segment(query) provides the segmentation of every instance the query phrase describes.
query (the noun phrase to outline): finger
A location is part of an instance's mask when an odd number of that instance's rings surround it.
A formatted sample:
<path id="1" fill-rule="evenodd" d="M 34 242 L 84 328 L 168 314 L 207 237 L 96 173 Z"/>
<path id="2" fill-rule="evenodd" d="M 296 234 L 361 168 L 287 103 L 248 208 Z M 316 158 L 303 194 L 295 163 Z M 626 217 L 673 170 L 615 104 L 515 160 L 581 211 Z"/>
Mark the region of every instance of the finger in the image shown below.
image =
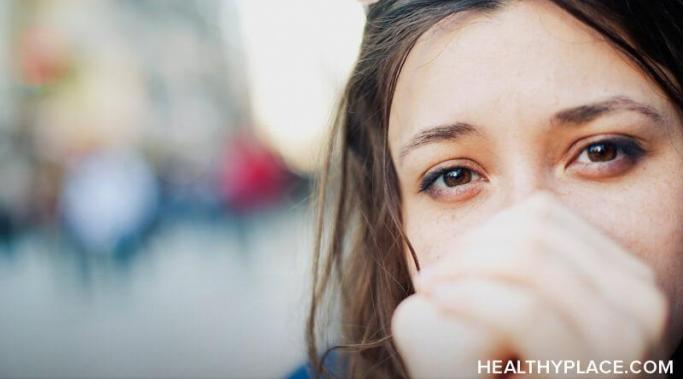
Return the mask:
<path id="1" fill-rule="evenodd" d="M 436 281 L 433 276 L 429 285 L 419 285 L 420 293 L 430 294 L 439 283 L 478 278 L 486 278 L 526 286 L 536 291 L 550 304 L 558 309 L 594 347 L 593 356 L 597 357 L 606 352 L 620 356 L 640 358 L 643 351 L 660 340 L 667 313 L 663 296 L 654 288 L 616 269 L 608 275 L 594 270 L 595 263 L 580 268 L 575 260 L 567 258 L 569 254 L 537 254 L 533 250 L 549 250 L 542 238 L 536 240 L 536 246 L 523 249 L 515 247 L 516 242 L 501 244 L 511 247 L 507 251 L 499 248 L 500 244 L 482 244 L 478 249 L 469 249 L 451 257 L 440 264 Z M 625 342 L 617 347 L 613 346 L 615 339 Z M 629 327 L 622 333 L 618 327 Z M 560 244 L 560 249 L 564 249 L 566 245 Z"/>
<path id="2" fill-rule="evenodd" d="M 592 288 L 592 292 L 609 304 L 611 308 L 628 318 L 632 318 L 645 333 L 650 343 L 658 341 L 664 328 L 668 311 L 668 301 L 658 287 L 653 275 L 647 274 L 652 270 L 648 265 L 646 269 L 637 269 L 635 265 L 624 264 L 619 266 L 610 261 L 607 254 L 591 253 L 612 250 L 615 256 L 630 258 L 631 254 L 624 251 L 615 244 L 610 246 L 608 242 L 601 246 L 598 242 L 604 238 L 599 238 L 589 241 L 583 238 L 569 238 L 556 228 L 549 228 L 540 238 L 540 244 L 545 246 L 546 251 L 557 251 L 556 257 L 569 265 L 576 267 L 576 273 Z M 626 259 L 625 262 L 636 262 Z"/>
<path id="3" fill-rule="evenodd" d="M 574 250 L 570 256 L 580 259 L 584 257 L 589 258 L 588 262 L 592 262 L 594 257 L 601 258 L 613 268 L 621 268 L 643 279 L 654 280 L 654 270 L 633 254 L 627 252 L 619 245 L 547 192 L 539 192 L 526 200 L 501 211 L 479 227 L 468 232 L 458 239 L 452 248 L 454 253 L 464 248 L 485 242 L 494 243 L 500 240 L 513 241 L 533 245 L 536 238 L 551 233 L 561 236 L 557 240 L 569 245 L 574 240 L 586 248 Z M 445 254 L 446 257 L 454 254 Z"/>
<path id="4" fill-rule="evenodd" d="M 396 310 L 392 318 L 392 328 L 393 338 L 399 352 L 403 358 L 412 377 L 417 378 L 488 378 L 484 375 L 478 375 L 478 360 L 502 359 L 504 352 L 499 349 L 502 345 L 499 337 L 477 324 L 442 314 L 435 305 L 423 296 L 413 295 L 402 302 Z"/>
<path id="5" fill-rule="evenodd" d="M 524 359 L 544 360 L 561 359 L 584 359 L 590 357 L 586 352 L 587 342 L 558 312 L 527 288 L 485 279 L 473 279 L 440 285 L 431 294 L 430 298 L 445 312 L 469 320 L 478 320 L 501 335 L 507 347 L 518 356 Z"/>
<path id="6" fill-rule="evenodd" d="M 491 229 L 491 238 L 470 238 L 460 245 L 461 250 L 447 256 L 434 266 L 418 275 L 415 280 L 417 292 L 428 292 L 430 287 L 441 281 L 464 276 L 498 276 L 506 280 L 527 283 L 534 280 L 540 288 L 546 288 L 546 292 L 563 293 L 562 282 L 550 279 L 547 283 L 538 282 L 539 273 L 546 272 L 549 262 L 560 261 L 565 270 L 581 278 L 590 287 L 590 293 L 599 295 L 618 312 L 634 319 L 649 337 L 649 343 L 654 343 L 660 339 L 668 313 L 666 300 L 653 281 L 636 277 L 634 272 L 623 266 L 615 265 L 608 261 L 605 255 L 594 253 L 597 249 L 582 238 L 575 238 L 554 227 L 535 228 L 543 231 L 543 234 L 528 226 L 513 226 L 505 228 L 500 225 Z M 610 246 L 605 248 L 614 249 L 619 247 Z"/>
<path id="7" fill-rule="evenodd" d="M 591 224 L 577 213 L 573 211 L 547 192 L 541 192 L 529 199 L 529 208 L 535 213 L 538 220 L 552 230 L 559 231 L 571 231 L 572 241 L 578 242 L 590 245 L 593 249 L 577 250 L 574 254 L 583 255 L 582 253 L 595 254 L 609 262 L 622 268 L 640 278 L 647 280 L 655 280 L 654 270 L 634 254 L 628 252 L 615 241 L 607 236 L 603 231 Z"/>

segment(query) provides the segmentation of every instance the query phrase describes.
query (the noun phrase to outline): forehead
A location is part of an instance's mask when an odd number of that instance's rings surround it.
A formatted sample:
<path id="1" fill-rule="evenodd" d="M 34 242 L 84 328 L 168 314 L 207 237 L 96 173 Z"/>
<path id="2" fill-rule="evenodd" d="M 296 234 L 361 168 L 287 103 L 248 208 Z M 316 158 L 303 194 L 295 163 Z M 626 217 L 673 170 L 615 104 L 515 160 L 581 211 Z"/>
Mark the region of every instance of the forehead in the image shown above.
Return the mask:
<path id="1" fill-rule="evenodd" d="M 393 100 L 389 131 L 390 142 L 396 143 L 425 127 L 451 123 L 456 120 L 484 125 L 530 125 L 560 109 L 615 95 L 629 96 L 637 100 L 651 98 L 655 89 L 635 67 L 598 34 L 550 2 L 542 1 L 517 1 L 491 14 L 473 13 L 456 15 L 441 22 L 424 34 L 410 53 L 399 77 Z"/>

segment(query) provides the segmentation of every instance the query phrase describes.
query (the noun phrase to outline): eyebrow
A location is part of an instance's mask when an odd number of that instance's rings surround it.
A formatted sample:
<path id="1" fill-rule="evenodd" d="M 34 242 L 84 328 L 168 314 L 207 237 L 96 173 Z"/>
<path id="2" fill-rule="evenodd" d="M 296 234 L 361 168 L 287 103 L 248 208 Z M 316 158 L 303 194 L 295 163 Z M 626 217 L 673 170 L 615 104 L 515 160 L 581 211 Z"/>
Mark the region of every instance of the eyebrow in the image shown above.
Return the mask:
<path id="1" fill-rule="evenodd" d="M 660 122 L 663 117 L 656 109 L 648 105 L 640 103 L 624 96 L 616 96 L 605 100 L 585 105 L 578 106 L 557 112 L 551 119 L 552 123 L 573 124 L 584 124 L 592 121 L 604 115 L 618 111 L 631 111 L 640 113 L 656 122 Z"/>
<path id="2" fill-rule="evenodd" d="M 479 133 L 478 128 L 470 124 L 461 122 L 456 122 L 456 123 L 448 125 L 433 127 L 426 130 L 422 131 L 413 137 L 412 140 L 401 149 L 399 156 L 401 160 L 413 150 L 424 145 L 449 140 L 453 140 L 461 136 L 465 135 Z"/>
<path id="3" fill-rule="evenodd" d="M 656 122 L 661 122 L 663 117 L 656 109 L 650 106 L 636 101 L 624 96 L 615 96 L 604 100 L 584 105 L 568 108 L 555 113 L 551 118 L 551 125 L 559 124 L 582 125 L 590 122 L 602 116 L 620 111 L 630 111 L 642 114 Z M 399 159 L 401 160 L 413 150 L 421 146 L 438 142 L 454 140 L 464 135 L 479 134 L 479 128 L 471 124 L 460 122 L 429 128 L 418 133 L 400 150 Z"/>

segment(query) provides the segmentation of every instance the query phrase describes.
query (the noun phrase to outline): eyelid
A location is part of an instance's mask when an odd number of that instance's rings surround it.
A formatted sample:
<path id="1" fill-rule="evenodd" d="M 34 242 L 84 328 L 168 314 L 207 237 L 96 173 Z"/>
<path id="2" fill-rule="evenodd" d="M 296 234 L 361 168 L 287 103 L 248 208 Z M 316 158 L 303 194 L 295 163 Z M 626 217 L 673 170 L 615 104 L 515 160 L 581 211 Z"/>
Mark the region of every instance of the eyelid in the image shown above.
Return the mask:
<path id="1" fill-rule="evenodd" d="M 568 155 L 570 158 L 566 164 L 565 168 L 572 164 L 585 152 L 587 148 L 594 144 L 605 143 L 610 143 L 615 145 L 620 151 L 629 155 L 627 150 L 631 149 L 635 149 L 637 153 L 641 155 L 648 152 L 639 139 L 636 137 L 618 134 L 613 134 L 611 135 L 601 135 L 581 140 L 576 142 L 570 146 Z"/>
<path id="2" fill-rule="evenodd" d="M 418 192 L 424 192 L 430 189 L 435 182 L 444 174 L 457 168 L 465 168 L 471 171 L 481 179 L 487 179 L 483 169 L 478 165 L 470 161 L 470 163 L 464 162 L 457 162 L 454 160 L 450 160 L 441 164 L 440 164 L 424 173 L 420 178 L 418 184 Z"/>
<path id="3" fill-rule="evenodd" d="M 447 169 L 453 169 L 459 167 L 464 167 L 481 174 L 483 177 L 486 172 L 479 164 L 467 158 L 453 158 L 451 159 L 445 160 L 432 166 L 432 167 L 426 170 L 421 173 L 420 178 L 423 178 L 436 171 Z"/>

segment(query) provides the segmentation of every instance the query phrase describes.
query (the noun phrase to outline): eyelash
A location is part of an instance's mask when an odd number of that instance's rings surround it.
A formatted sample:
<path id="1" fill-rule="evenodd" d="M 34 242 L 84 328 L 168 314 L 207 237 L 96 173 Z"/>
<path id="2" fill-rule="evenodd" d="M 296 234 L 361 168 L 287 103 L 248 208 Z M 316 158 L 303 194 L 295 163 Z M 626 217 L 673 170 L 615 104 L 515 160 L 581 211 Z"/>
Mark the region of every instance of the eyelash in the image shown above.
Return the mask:
<path id="1" fill-rule="evenodd" d="M 590 142 L 585 147 L 581 149 L 579 154 L 574 159 L 574 161 L 580 158 L 583 154 L 587 152 L 590 147 L 595 145 L 608 144 L 613 145 L 617 150 L 617 154 L 621 153 L 629 160 L 633 163 L 639 160 L 646 152 L 644 148 L 638 143 L 632 139 L 624 137 L 614 137 L 591 142 Z M 605 162 L 605 165 L 617 159 L 616 159 Z M 593 162 L 598 164 L 601 162 Z"/>
<path id="2" fill-rule="evenodd" d="M 446 174 L 457 169 L 462 168 L 468 170 L 477 175 L 481 176 L 478 172 L 470 168 L 460 165 L 455 166 L 449 166 L 438 169 L 432 172 L 425 175 L 420 184 L 420 188 L 419 192 L 425 192 L 429 191 L 435 182 L 440 179 Z"/>
<path id="3" fill-rule="evenodd" d="M 601 166 L 613 164 L 616 161 L 620 160 L 620 156 L 628 160 L 632 163 L 636 163 L 646 152 L 644 148 L 637 142 L 632 139 L 624 137 L 614 137 L 590 142 L 584 146 L 574 158 L 571 162 L 574 162 L 582 156 L 587 153 L 589 148 L 596 145 L 612 145 L 617 151 L 615 158 L 602 162 L 581 163 L 584 165 L 592 165 L 596 164 Z M 473 174 L 483 178 L 483 176 L 478 171 L 466 166 L 460 165 L 453 165 L 440 168 L 426 174 L 420 182 L 419 189 L 420 193 L 431 191 L 434 184 L 448 173 L 457 169 L 464 169 L 468 170 Z M 471 184 L 471 182 L 462 185 L 451 187 L 453 189 Z"/>

